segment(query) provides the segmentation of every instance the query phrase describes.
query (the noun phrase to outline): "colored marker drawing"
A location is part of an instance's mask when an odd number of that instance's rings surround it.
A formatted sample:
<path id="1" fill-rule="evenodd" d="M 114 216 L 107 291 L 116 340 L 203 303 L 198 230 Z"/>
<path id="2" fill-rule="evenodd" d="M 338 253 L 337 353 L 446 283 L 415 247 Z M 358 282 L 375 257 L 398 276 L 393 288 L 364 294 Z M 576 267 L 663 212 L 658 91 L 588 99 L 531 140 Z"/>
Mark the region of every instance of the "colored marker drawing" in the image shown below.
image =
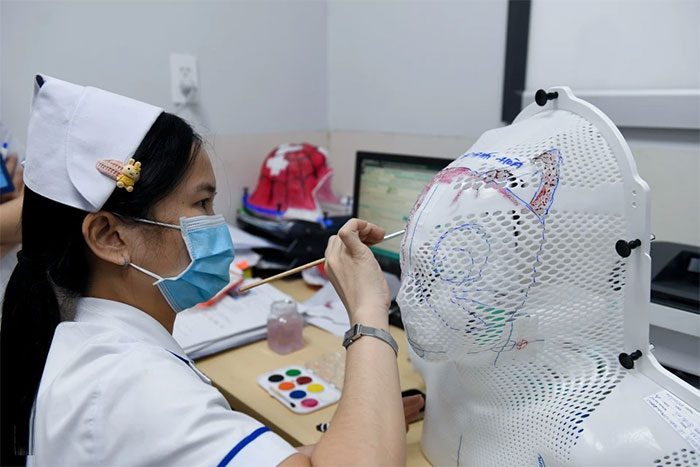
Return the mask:
<path id="1" fill-rule="evenodd" d="M 461 334 L 468 345 L 463 354 L 468 355 L 488 352 L 494 355 L 492 363 L 495 367 L 502 353 L 523 351 L 531 344 L 540 340 L 533 337 L 514 336 L 514 324 L 527 301 L 530 290 L 537 281 L 537 272 L 546 239 L 546 218 L 554 202 L 559 180 L 562 157 L 558 149 L 551 149 L 531 158 L 525 163 L 516 158 L 508 158 L 486 153 L 471 153 L 463 155 L 460 159 L 490 160 L 517 170 L 528 164 L 536 169 L 533 178 L 539 178 L 539 184 L 534 194 L 526 202 L 522 189 L 516 193 L 513 188 L 518 179 L 509 168 L 492 168 L 479 172 L 469 167 L 449 167 L 440 172 L 424 190 L 411 215 L 412 225 L 403 247 L 412 248 L 413 236 L 420 217 L 439 186 L 451 185 L 456 192 L 450 203 L 458 208 L 458 201 L 469 202 L 464 196 L 479 197 L 484 190 L 495 190 L 515 208 L 513 219 L 530 216 L 529 220 L 539 227 L 527 234 L 536 239 L 528 244 L 522 236 L 511 241 L 522 251 L 525 244 L 530 245 L 530 252 L 519 253 L 524 266 L 530 263 L 527 283 L 513 281 L 495 285 L 492 275 L 502 274 L 493 263 L 495 244 L 488 223 L 465 222 L 445 229 L 435 241 L 430 250 L 430 271 L 416 272 L 410 271 L 420 303 L 449 330 Z M 446 349 L 429 349 L 415 341 L 408 332 L 409 341 L 418 354 L 446 353 Z M 450 305 L 462 311 L 456 317 L 445 304 L 445 292 Z M 490 297 L 486 303 L 483 297 Z"/>

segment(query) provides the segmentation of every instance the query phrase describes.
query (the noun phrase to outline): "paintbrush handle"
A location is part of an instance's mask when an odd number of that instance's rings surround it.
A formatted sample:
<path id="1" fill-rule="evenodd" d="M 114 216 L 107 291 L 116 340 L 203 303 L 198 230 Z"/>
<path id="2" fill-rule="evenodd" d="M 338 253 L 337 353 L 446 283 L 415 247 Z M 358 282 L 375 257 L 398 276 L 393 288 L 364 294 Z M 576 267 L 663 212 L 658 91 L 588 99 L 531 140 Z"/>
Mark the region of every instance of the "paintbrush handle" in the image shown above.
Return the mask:
<path id="1" fill-rule="evenodd" d="M 261 285 L 271 282 L 293 275 L 302 271 L 321 264 L 325 262 L 325 258 L 321 258 L 319 259 L 284 272 L 254 283 L 246 285 L 237 290 L 238 293 L 241 293 Z M 402 230 L 385 236 L 382 241 L 386 241 L 404 234 L 406 230 Z"/>
<path id="2" fill-rule="evenodd" d="M 302 271 L 321 264 L 325 262 L 325 258 L 321 258 L 314 261 L 297 267 L 292 269 L 251 284 L 249 284 L 238 289 L 238 293 L 243 292 L 264 284 L 271 282 L 293 275 Z"/>

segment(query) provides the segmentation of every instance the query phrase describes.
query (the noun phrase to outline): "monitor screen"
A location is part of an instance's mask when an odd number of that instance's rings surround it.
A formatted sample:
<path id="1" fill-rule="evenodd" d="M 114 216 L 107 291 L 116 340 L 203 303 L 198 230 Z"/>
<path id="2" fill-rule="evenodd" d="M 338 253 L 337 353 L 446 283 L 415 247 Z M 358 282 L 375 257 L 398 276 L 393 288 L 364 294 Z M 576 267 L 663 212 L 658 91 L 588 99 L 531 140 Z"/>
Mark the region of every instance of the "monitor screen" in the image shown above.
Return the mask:
<path id="1" fill-rule="evenodd" d="M 353 215 L 383 227 L 387 234 L 405 229 L 411 209 L 425 186 L 433 177 L 438 172 L 450 163 L 452 159 L 445 159 L 366 152 L 357 152 L 354 192 L 354 210 Z M 402 239 L 398 237 L 371 248 L 383 269 L 396 274 L 400 274 L 399 261 L 400 247 Z"/>

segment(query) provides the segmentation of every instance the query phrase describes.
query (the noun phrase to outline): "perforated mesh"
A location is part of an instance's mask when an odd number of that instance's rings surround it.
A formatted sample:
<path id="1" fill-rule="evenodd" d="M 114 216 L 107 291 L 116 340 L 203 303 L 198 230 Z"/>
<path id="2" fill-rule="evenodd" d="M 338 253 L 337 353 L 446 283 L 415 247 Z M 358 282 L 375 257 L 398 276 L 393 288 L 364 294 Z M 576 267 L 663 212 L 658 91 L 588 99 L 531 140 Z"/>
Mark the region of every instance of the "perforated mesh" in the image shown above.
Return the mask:
<path id="1" fill-rule="evenodd" d="M 579 187 L 593 189 L 602 184 L 611 183 L 622 183 L 622 177 L 616 160 L 608 144 L 592 124 L 578 116 L 569 114 L 570 121 L 566 122 L 565 127 L 553 129 L 551 136 L 531 141 L 526 140 L 518 144 L 508 146 L 498 150 L 498 156 L 510 159 L 515 164 L 519 161 L 526 161 L 552 148 L 558 148 L 562 154 L 576 154 L 576 163 L 572 165 L 566 165 L 562 166 L 561 181 L 563 186 Z M 492 161 L 488 159 L 482 159 L 478 163 L 469 165 L 476 171 L 483 171 L 494 166 Z M 537 174 L 533 173 L 525 181 L 535 184 L 539 182 Z"/>
<path id="2" fill-rule="evenodd" d="M 669 454 L 654 460 L 653 463 L 654 467 L 670 467 L 668 466 L 679 467 L 696 466 L 700 465 L 700 455 L 695 450 L 683 448 Z"/>
<path id="3" fill-rule="evenodd" d="M 612 150 L 592 124 L 568 112 L 557 111 L 561 118 L 538 119 L 491 132 L 488 141 L 509 141 L 505 147 L 491 147 L 465 153 L 436 177 L 415 206 L 402 247 L 402 288 L 398 296 L 409 341 L 417 355 L 430 361 L 453 360 L 463 386 L 442 388 L 444 402 L 453 401 L 455 418 L 466 433 L 454 447 L 458 458 L 481 465 L 526 465 L 545 451 L 557 463 L 566 463 L 585 426 L 584 421 L 625 376 L 616 358 L 623 343 L 623 311 L 625 264 L 614 251 L 615 241 L 626 236 L 622 176 Z M 531 134 L 552 136 L 531 138 Z"/>

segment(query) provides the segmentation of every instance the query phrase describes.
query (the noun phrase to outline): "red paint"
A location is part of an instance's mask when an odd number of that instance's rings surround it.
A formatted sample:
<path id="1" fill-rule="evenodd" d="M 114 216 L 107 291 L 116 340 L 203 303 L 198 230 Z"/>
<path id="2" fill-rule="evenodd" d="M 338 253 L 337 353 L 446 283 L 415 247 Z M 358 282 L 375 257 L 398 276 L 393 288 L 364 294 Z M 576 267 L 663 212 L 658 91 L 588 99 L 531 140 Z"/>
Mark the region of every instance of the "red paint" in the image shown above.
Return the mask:
<path id="1" fill-rule="evenodd" d="M 470 168 L 466 167 L 447 167 L 437 174 L 433 180 L 431 184 L 438 183 L 448 184 L 449 183 L 453 183 L 458 177 L 473 176 L 474 172 Z"/>
<path id="2" fill-rule="evenodd" d="M 301 376 L 296 380 L 297 384 L 302 385 L 310 383 L 312 380 L 312 378 L 307 376 Z"/>
<path id="3" fill-rule="evenodd" d="M 547 151 L 533 158 L 533 162 L 538 162 L 543 165 L 541 186 L 530 203 L 533 210 L 539 217 L 545 214 L 552 202 L 555 190 L 559 180 L 559 175 L 558 152 L 551 151 Z"/>
<path id="4" fill-rule="evenodd" d="M 315 399 L 308 398 L 303 400 L 302 399 L 301 405 L 308 408 L 312 408 L 317 406 L 319 402 Z"/>

